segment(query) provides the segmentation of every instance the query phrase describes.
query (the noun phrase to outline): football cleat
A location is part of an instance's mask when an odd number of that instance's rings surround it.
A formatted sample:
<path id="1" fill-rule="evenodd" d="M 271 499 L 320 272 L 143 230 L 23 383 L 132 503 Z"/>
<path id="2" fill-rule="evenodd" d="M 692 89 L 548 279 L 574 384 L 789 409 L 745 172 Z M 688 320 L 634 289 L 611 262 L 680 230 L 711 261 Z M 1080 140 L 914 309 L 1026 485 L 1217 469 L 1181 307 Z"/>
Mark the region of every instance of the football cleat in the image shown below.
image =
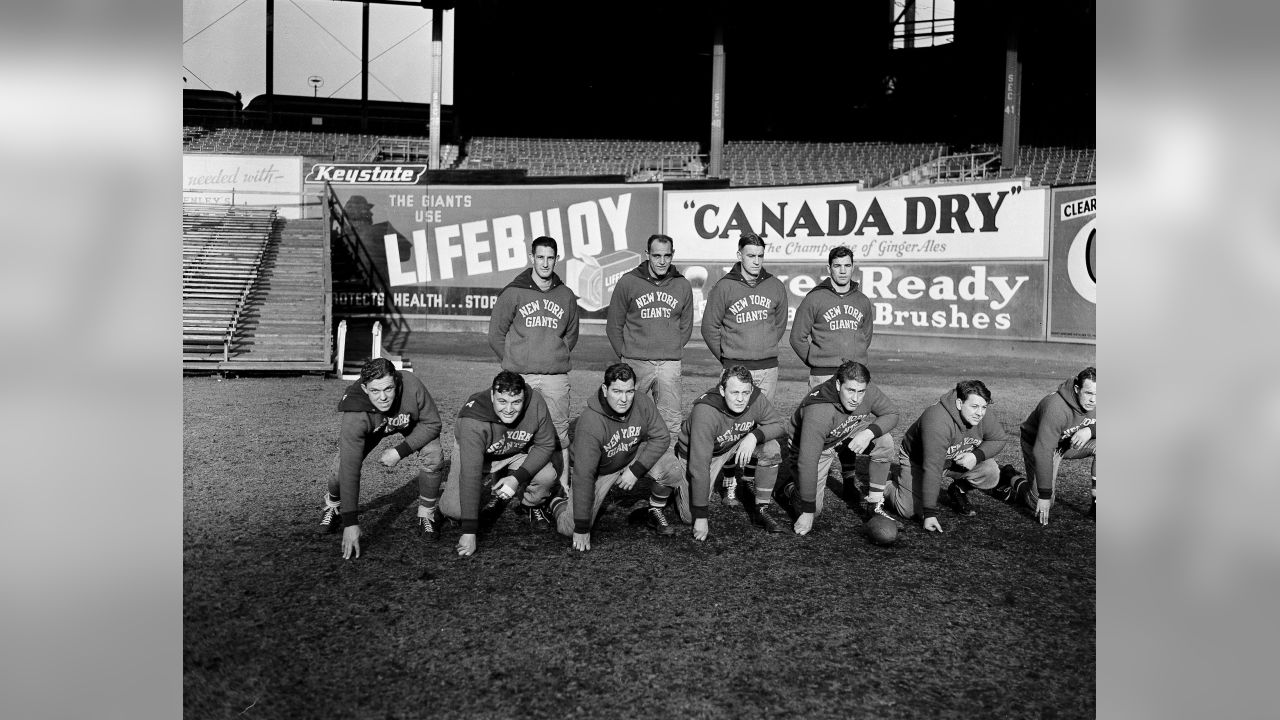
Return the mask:
<path id="1" fill-rule="evenodd" d="M 540 532 L 550 531 L 552 524 L 548 511 L 541 505 L 529 507 L 524 508 L 527 514 L 529 523 L 532 530 Z"/>
<path id="2" fill-rule="evenodd" d="M 904 524 L 889 514 L 883 507 L 883 501 L 876 503 L 864 502 L 863 517 L 864 522 L 868 521 L 872 518 L 877 516 L 882 517 L 893 523 L 896 529 L 900 531 L 904 529 Z"/>
<path id="3" fill-rule="evenodd" d="M 438 541 L 440 534 L 440 519 L 438 511 L 432 510 L 427 516 L 419 515 L 417 518 L 417 525 L 419 532 L 427 541 L 431 542 Z"/>
<path id="4" fill-rule="evenodd" d="M 975 516 L 976 512 L 973 508 L 969 500 L 966 492 L 960 487 L 958 482 L 953 482 L 949 487 L 947 491 L 952 506 L 959 515 L 970 516 Z"/>
<path id="5" fill-rule="evenodd" d="M 675 530 L 670 523 L 663 508 L 651 506 L 646 510 L 646 523 L 657 535 L 666 536 L 674 534 Z"/>
<path id="6" fill-rule="evenodd" d="M 764 529 L 767 533 L 781 533 L 785 532 L 787 527 L 784 523 L 773 517 L 770 505 L 766 504 L 757 506 L 753 515 L 753 521 Z"/>
<path id="7" fill-rule="evenodd" d="M 320 524 L 321 532 L 326 534 L 339 532 L 342 528 L 340 513 L 340 503 L 330 501 L 328 495 L 326 494 L 324 507 Z"/>

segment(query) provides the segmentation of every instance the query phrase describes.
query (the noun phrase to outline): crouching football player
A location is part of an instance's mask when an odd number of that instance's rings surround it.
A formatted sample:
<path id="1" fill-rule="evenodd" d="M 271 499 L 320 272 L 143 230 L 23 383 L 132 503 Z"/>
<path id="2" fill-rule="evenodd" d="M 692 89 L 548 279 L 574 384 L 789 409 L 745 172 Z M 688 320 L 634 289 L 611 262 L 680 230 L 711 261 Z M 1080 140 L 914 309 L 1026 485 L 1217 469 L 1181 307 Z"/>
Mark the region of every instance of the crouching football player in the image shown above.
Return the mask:
<path id="1" fill-rule="evenodd" d="M 395 467 L 408 456 L 416 454 L 417 479 L 421 495 L 433 483 L 438 486 L 442 453 L 439 438 L 441 423 L 435 402 L 419 378 L 409 372 L 401 372 L 386 358 L 373 358 L 363 364 L 359 380 L 346 388 L 338 407 L 342 414 L 335 471 L 328 483 L 321 523 L 322 531 L 333 532 L 342 527 L 342 558 L 359 557 L 361 532 L 358 522 L 359 495 L 362 464 L 365 458 L 387 439 L 398 434 L 404 439 L 395 444 L 388 443 L 378 460 L 386 467 Z"/>
<path id="2" fill-rule="evenodd" d="M 905 433 L 899 455 L 900 475 L 886 487 L 885 498 L 900 515 L 921 519 L 924 530 L 942 532 L 942 527 L 937 517 L 937 502 L 943 475 L 953 479 L 947 493 L 958 515 L 975 515 L 966 493 L 973 488 L 988 490 L 996 486 L 1000 472 L 994 459 L 1005 447 L 1007 436 L 995 413 L 987 411 L 992 395 L 980 379 L 957 382 L 955 389 L 943 395 L 937 403 L 927 408 Z"/>
<path id="3" fill-rule="evenodd" d="M 656 482 L 673 483 L 667 479 L 676 464 L 673 455 L 666 452 L 670 442 L 669 432 L 652 399 L 635 391 L 636 377 L 632 368 L 624 363 L 615 363 L 606 369 L 603 383 L 576 420 L 571 450 L 570 488 L 568 498 L 552 498 L 550 505 L 559 533 L 572 537 L 573 547 L 580 551 L 590 550 L 592 525 L 610 490 L 615 486 L 624 491 L 632 489 L 640 478 L 649 475 Z M 661 535 L 674 532 L 660 508 L 657 514 L 650 511 L 650 523 Z"/>
<path id="4" fill-rule="evenodd" d="M 504 370 L 496 375 L 489 390 L 474 393 L 460 408 L 455 427 L 449 476 L 444 485 L 442 498 L 438 480 L 425 488 L 419 509 L 419 525 L 427 540 L 438 540 L 440 517 L 436 506 L 446 516 L 460 521 L 462 534 L 456 549 L 459 555 L 468 556 L 476 551 L 476 537 L 483 514 L 485 522 L 495 521 L 518 491 L 522 492 L 521 509 L 534 529 L 547 530 L 551 527 L 544 504 L 557 488 L 559 448 L 556 431 L 547 406 L 540 393 L 528 385 L 520 374 Z"/>
<path id="5" fill-rule="evenodd" d="M 693 524 L 693 537 L 703 542 L 709 535 L 709 500 L 713 478 L 719 475 L 727 460 L 733 458 L 739 467 L 745 467 L 758 446 L 781 437 L 783 430 L 782 418 L 764 393 L 755 386 L 750 370 L 741 365 L 734 365 L 722 371 L 719 385 L 701 394 L 694 402 L 689 415 L 682 423 L 675 452 L 676 468 L 652 486 L 649 512 L 659 524 L 672 489 L 677 490 L 677 509 L 682 521 Z M 756 477 L 756 502 L 751 514 L 753 521 L 771 532 L 783 532 L 784 526 L 770 513 L 771 498 L 777 474 L 776 466 L 758 466 Z"/>
<path id="6" fill-rule="evenodd" d="M 838 367 L 834 375 L 811 389 L 786 423 L 784 449 L 786 456 L 783 479 L 777 494 L 790 506 L 795 519 L 794 530 L 799 536 L 809 533 L 817 516 L 822 512 L 827 479 L 833 464 L 853 466 L 858 455 L 869 456 L 869 491 L 861 514 L 865 521 L 872 513 L 883 515 L 898 524 L 882 507 L 883 493 L 888 483 L 894 448 L 891 432 L 899 421 L 899 412 L 895 404 L 871 380 L 871 373 L 864 364 L 854 361 L 846 361 Z"/>
<path id="7" fill-rule="evenodd" d="M 1010 464 L 1001 468 L 1000 484 L 990 493 L 996 498 L 1013 503 L 1023 503 L 1035 512 L 1036 519 L 1043 525 L 1048 525 L 1049 513 L 1056 495 L 1056 481 L 1061 460 L 1091 458 L 1090 472 L 1093 497 L 1088 515 L 1093 517 L 1096 505 L 1096 367 L 1087 367 L 1074 378 L 1064 381 L 1055 392 L 1045 396 L 1021 425 L 1020 438 L 1026 474 L 1019 474 Z"/>

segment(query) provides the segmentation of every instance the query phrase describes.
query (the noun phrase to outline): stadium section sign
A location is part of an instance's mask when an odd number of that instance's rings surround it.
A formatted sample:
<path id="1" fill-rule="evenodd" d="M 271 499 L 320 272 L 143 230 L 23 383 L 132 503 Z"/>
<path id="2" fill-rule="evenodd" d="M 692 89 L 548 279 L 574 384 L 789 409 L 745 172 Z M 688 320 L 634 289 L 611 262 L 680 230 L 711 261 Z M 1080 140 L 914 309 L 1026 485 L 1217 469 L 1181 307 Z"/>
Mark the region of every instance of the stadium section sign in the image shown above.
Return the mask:
<path id="1" fill-rule="evenodd" d="M 665 194 L 665 232 L 676 240 L 678 259 L 720 262 L 735 256 L 738 236 L 746 232 L 757 232 L 769 242 L 766 263 L 788 261 L 826 262 L 828 250 L 842 244 L 853 249 L 855 262 L 1045 259 L 1047 250 L 1045 208 L 1049 191 L 1004 181 L 975 184 L 865 190 L 858 184 L 730 189 L 706 191 L 670 191 Z"/>
<path id="2" fill-rule="evenodd" d="M 302 177 L 302 157 L 200 154 L 183 154 L 183 202 L 244 205 L 258 207 L 278 206 L 280 217 L 295 219 L 304 216 L 301 203 Z M 318 216 L 318 207 L 307 216 Z"/>
<path id="3" fill-rule="evenodd" d="M 948 263 L 859 263 L 853 276 L 873 304 L 875 333 L 924 336 L 1032 340 L 1044 340 L 1046 267 L 1044 262 L 990 262 Z M 778 276 L 790 294 L 791 321 L 803 297 L 827 275 L 826 263 L 766 263 L 766 270 Z M 693 280 L 696 305 L 701 312 L 707 290 L 732 267 L 731 263 L 681 265 L 682 272 Z"/>
<path id="4" fill-rule="evenodd" d="M 561 259 L 556 272 L 578 296 L 583 318 L 603 320 L 617 278 L 640 263 L 646 238 L 661 225 L 661 188 L 658 184 L 609 185 L 446 186 L 334 185 L 334 189 L 369 255 L 388 282 L 394 304 L 407 316 L 440 315 L 487 316 L 501 289 L 528 266 L 529 242 L 546 234 L 559 240 Z M 361 312 L 376 304 L 375 288 L 354 286 L 354 278 L 335 278 L 335 305 L 338 312 Z"/>
<path id="5" fill-rule="evenodd" d="M 1049 311 L 1049 339 L 1096 344 L 1096 186 L 1054 190 L 1051 197 L 1052 231 L 1050 266 Z"/>

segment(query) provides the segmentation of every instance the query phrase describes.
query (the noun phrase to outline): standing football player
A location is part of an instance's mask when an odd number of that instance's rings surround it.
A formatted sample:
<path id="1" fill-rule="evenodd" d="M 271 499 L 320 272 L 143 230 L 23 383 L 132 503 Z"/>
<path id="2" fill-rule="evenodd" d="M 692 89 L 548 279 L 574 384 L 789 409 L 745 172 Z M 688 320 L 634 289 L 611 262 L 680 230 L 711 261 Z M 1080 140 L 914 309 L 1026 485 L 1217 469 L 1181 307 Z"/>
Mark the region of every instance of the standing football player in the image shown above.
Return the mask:
<path id="1" fill-rule="evenodd" d="M 866 364 L 874 327 L 871 301 L 859 288 L 859 283 L 852 280 L 854 269 L 851 250 L 842 244 L 829 251 L 828 276 L 807 293 L 797 309 L 789 338 L 790 345 L 798 357 L 809 369 L 809 387 L 818 385 L 830 377 L 845 360 L 852 360 Z"/>

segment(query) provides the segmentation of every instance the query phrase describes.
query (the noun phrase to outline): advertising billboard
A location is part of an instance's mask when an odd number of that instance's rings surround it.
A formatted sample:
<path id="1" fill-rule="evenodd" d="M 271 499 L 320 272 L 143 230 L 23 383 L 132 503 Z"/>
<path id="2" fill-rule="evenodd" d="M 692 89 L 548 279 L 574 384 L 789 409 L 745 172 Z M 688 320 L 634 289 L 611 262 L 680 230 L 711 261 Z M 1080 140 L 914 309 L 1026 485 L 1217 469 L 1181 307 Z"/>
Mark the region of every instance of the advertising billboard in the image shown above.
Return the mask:
<path id="1" fill-rule="evenodd" d="M 858 184 L 670 191 L 665 193 L 665 232 L 676 240 L 678 261 L 721 261 L 735 257 L 737 237 L 746 232 L 758 232 L 768 243 L 767 262 L 826 262 L 828 250 L 842 244 L 853 250 L 855 262 L 990 260 L 1044 260 L 1048 249 L 1045 215 L 1048 189 L 1027 187 L 1007 181 L 905 188 L 860 189 Z"/>
<path id="2" fill-rule="evenodd" d="M 292 219 L 318 216 L 318 207 L 305 216 L 301 203 L 302 177 L 302 158 L 285 156 L 228 155 L 193 153 L 183 155 L 183 201 L 191 203 L 226 204 L 266 207 L 277 206 L 279 216 Z"/>
<path id="3" fill-rule="evenodd" d="M 1096 206 L 1096 185 L 1053 190 L 1051 203 L 1052 223 L 1049 300 L 1049 339 L 1096 344 L 1096 253 L 1097 249 Z"/>
<path id="4" fill-rule="evenodd" d="M 529 265 L 529 243 L 543 234 L 558 239 L 561 260 L 555 271 L 577 295 L 583 319 L 603 319 L 617 278 L 640 263 L 646 239 L 661 226 L 661 187 L 649 184 L 480 186 L 420 185 L 410 170 L 386 184 L 394 170 L 382 170 L 381 184 L 335 183 L 332 187 L 374 264 L 387 280 L 393 303 L 406 315 L 454 315 L 486 317 L 500 290 Z M 335 276 L 335 312 L 363 312 L 378 304 L 374 287 L 358 287 L 351 278 Z M 317 165 L 310 173 L 334 175 L 334 168 Z"/>

